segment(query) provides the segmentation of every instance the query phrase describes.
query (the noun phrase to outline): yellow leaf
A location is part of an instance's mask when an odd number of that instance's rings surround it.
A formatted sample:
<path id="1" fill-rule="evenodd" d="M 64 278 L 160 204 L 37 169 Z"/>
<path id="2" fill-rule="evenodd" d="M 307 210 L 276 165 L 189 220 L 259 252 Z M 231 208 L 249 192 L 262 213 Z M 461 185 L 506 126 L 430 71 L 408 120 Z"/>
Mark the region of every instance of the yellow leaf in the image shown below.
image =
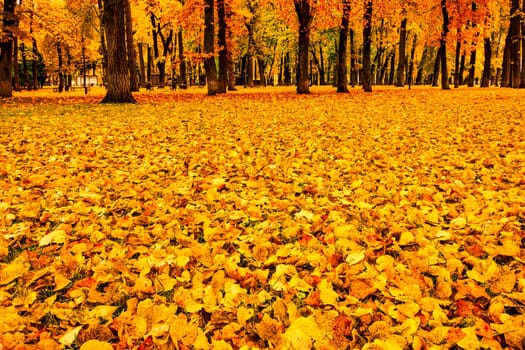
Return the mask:
<path id="1" fill-rule="evenodd" d="M 253 309 L 250 309 L 243 306 L 240 306 L 237 310 L 237 319 L 239 323 L 240 324 L 244 326 L 249 319 L 253 317 L 255 313 Z"/>
<path id="2" fill-rule="evenodd" d="M 332 283 L 329 282 L 325 279 L 321 280 L 321 281 L 317 287 L 318 287 L 320 293 L 320 297 L 322 304 L 326 305 L 330 305 L 337 306 L 337 298 L 339 297 L 338 293 L 333 290 L 333 288 Z"/>
<path id="3" fill-rule="evenodd" d="M 5 285 L 10 283 L 16 279 L 22 276 L 29 271 L 30 264 L 29 264 L 26 253 L 21 253 L 18 257 L 9 264 L 3 267 L 0 271 L 0 285 Z"/>
<path id="4" fill-rule="evenodd" d="M 93 339 L 85 342 L 80 348 L 80 350 L 113 350 L 113 346 L 109 343 L 105 341 L 101 341 Z"/>
<path id="5" fill-rule="evenodd" d="M 73 344 L 77 338 L 78 334 L 79 333 L 83 326 L 78 326 L 76 327 L 71 329 L 64 334 L 59 340 L 60 344 L 65 345 L 63 346 L 68 346 Z"/>
<path id="6" fill-rule="evenodd" d="M 40 239 L 39 244 L 40 247 L 55 243 L 56 244 L 61 244 L 65 242 L 66 236 L 66 232 L 61 229 L 57 229 L 44 236 Z"/>
<path id="7" fill-rule="evenodd" d="M 61 290 L 68 286 L 71 282 L 68 278 L 61 274 L 57 272 L 55 272 L 54 276 L 55 286 L 54 290 L 57 291 Z"/>
<path id="8" fill-rule="evenodd" d="M 360 263 L 365 257 L 365 253 L 364 251 L 360 251 L 360 252 L 351 253 L 348 255 L 347 256 L 345 260 L 349 265 L 354 265 Z"/>

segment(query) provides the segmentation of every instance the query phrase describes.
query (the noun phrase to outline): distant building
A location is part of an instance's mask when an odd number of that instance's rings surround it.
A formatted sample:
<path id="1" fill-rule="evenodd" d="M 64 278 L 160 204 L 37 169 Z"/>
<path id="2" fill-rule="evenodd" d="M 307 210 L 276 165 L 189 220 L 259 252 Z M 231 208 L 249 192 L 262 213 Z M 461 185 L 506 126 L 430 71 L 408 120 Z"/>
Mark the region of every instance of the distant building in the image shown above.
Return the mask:
<path id="1" fill-rule="evenodd" d="M 98 77 L 96 76 L 95 76 L 90 75 L 86 76 L 86 85 L 89 86 L 94 86 L 98 85 Z M 84 78 L 83 76 L 79 76 L 74 80 L 73 85 L 78 86 L 84 86 Z"/>

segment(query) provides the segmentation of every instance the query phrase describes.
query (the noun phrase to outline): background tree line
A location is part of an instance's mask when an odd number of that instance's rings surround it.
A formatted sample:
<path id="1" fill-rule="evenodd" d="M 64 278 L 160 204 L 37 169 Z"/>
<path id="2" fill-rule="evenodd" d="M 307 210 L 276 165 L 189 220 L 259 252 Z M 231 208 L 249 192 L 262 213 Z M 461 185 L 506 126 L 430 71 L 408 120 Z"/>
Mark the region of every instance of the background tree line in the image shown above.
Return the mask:
<path id="1" fill-rule="evenodd" d="M 107 102 L 133 102 L 132 92 L 144 87 L 171 85 L 183 89 L 192 85 L 207 85 L 209 95 L 223 93 L 239 84 L 248 87 L 271 84 L 296 85 L 298 93 L 308 93 L 312 84 L 332 84 L 340 92 L 347 92 L 349 86 L 362 86 L 365 91 L 371 91 L 374 85 L 430 84 L 448 89 L 451 85 L 525 87 L 525 35 L 525 0 L 216 0 L 18 0 L 3 0 L 2 31 L 0 42 L 0 97 L 10 97 L 13 90 L 38 88 L 45 82 L 56 84 L 60 92 L 69 90 L 75 82 L 87 87 L 91 76 L 97 75 L 108 89 Z"/>

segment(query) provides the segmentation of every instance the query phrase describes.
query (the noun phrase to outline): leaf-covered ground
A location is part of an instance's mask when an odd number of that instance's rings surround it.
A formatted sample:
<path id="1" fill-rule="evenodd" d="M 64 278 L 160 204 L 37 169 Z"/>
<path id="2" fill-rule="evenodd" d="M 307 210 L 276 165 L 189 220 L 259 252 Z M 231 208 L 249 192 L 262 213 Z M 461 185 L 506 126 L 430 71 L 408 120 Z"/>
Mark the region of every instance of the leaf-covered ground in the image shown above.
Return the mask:
<path id="1" fill-rule="evenodd" d="M 522 348 L 525 336 L 525 129 L 523 92 L 502 89 L 441 91 L 424 88 L 409 90 L 379 89 L 369 96 L 357 90 L 343 96 L 320 88 L 309 96 L 296 96 L 291 89 L 246 91 L 208 99 L 203 93 L 139 93 L 137 106 L 96 105 L 100 97 L 19 95 L 12 101 L 2 101 L 0 108 L 0 349 L 259 349 L 355 349 Z"/>

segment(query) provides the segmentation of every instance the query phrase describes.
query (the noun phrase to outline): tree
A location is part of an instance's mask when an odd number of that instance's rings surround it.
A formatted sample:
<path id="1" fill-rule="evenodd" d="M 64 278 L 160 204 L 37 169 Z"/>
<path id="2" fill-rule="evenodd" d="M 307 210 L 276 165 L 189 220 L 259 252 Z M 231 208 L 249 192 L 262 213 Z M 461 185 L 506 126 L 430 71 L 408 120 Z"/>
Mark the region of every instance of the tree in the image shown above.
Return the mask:
<path id="1" fill-rule="evenodd" d="M 405 59 L 406 40 L 407 34 L 407 19 L 408 18 L 404 17 L 401 22 L 400 28 L 399 49 L 399 54 L 398 65 L 396 75 L 396 81 L 395 85 L 398 87 L 403 87 L 404 85 Z"/>
<path id="2" fill-rule="evenodd" d="M 341 24 L 339 36 L 338 62 L 337 73 L 337 92 L 348 92 L 347 62 L 347 49 L 349 29 L 350 9 L 350 4 L 349 0 L 342 0 L 343 12 L 341 20 Z"/>
<path id="3" fill-rule="evenodd" d="M 226 93 L 228 84 L 228 61 L 227 44 L 226 40 L 227 36 L 226 11 L 225 6 L 225 0 L 217 0 L 218 24 L 218 35 L 219 57 L 218 89 L 218 93 Z"/>
<path id="4" fill-rule="evenodd" d="M 108 56 L 107 79 L 107 91 L 102 103 L 134 103 L 135 101 L 132 95 L 131 90 L 129 72 L 127 60 L 126 39 L 125 16 L 126 0 L 104 0 L 103 25 L 105 33 Z"/>
<path id="5" fill-rule="evenodd" d="M 365 92 L 372 92 L 372 83 L 371 60 L 371 52 L 372 30 L 373 0 L 366 0 L 365 3 L 364 24 L 363 33 L 363 88 Z"/>
<path id="6" fill-rule="evenodd" d="M 310 94 L 309 85 L 309 53 L 310 39 L 311 25 L 313 18 L 313 9 L 310 3 L 310 0 L 294 0 L 295 9 L 299 23 L 298 54 L 297 79 L 297 93 L 302 94 Z"/>
<path id="7" fill-rule="evenodd" d="M 204 23 L 205 21 L 204 38 L 205 70 L 206 74 L 208 95 L 216 95 L 219 91 L 218 77 L 214 54 L 215 29 L 214 8 L 214 0 L 205 0 L 204 11 Z"/>
<path id="8" fill-rule="evenodd" d="M 11 76 L 12 60 L 14 36 L 13 32 L 17 22 L 15 15 L 16 0 L 4 0 L 3 15 L 3 22 L 2 32 L 0 38 L 0 97 L 7 98 L 12 97 L 12 85 Z"/>
<path id="9" fill-rule="evenodd" d="M 440 39 L 441 63 L 441 84 L 443 90 L 448 90 L 450 89 L 448 81 L 448 74 L 447 57 L 446 44 L 447 34 L 449 31 L 449 18 L 447 8 L 447 4 L 446 0 L 441 0 L 441 6 L 443 17 L 443 21 L 442 34 Z"/>
<path id="10" fill-rule="evenodd" d="M 132 13 L 131 10 L 130 0 L 125 0 L 125 17 L 127 54 L 128 58 L 128 66 L 130 77 L 130 83 L 131 91 L 139 91 L 139 85 L 136 68 L 136 55 L 133 37 Z"/>

